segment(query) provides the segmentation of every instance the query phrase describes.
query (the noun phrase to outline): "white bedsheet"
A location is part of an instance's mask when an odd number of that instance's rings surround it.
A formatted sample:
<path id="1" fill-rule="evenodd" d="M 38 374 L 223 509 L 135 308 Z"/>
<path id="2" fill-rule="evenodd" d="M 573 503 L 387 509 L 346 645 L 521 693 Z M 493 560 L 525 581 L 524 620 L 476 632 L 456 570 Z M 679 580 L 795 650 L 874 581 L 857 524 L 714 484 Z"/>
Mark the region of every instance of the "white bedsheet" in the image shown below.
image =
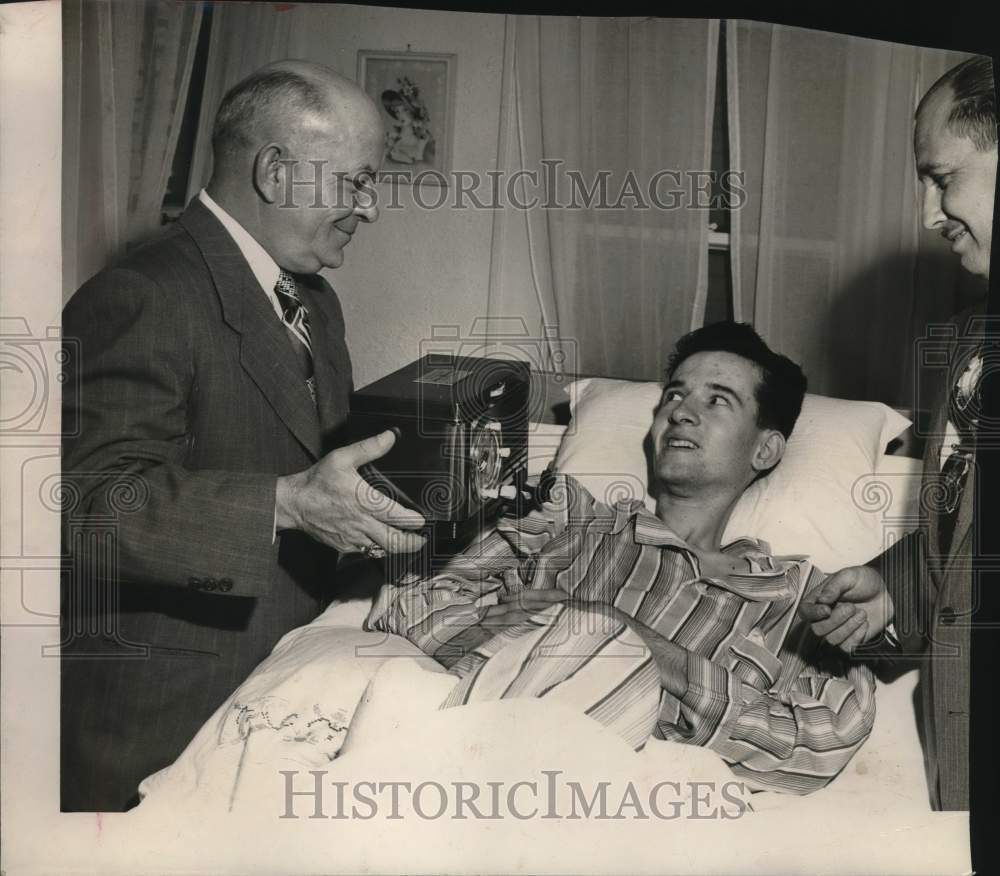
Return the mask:
<path id="1" fill-rule="evenodd" d="M 256 783 L 260 775 L 270 781 L 278 769 L 327 769 L 348 737 L 353 745 L 382 742 L 391 715 L 434 712 L 455 680 L 403 638 L 359 629 L 369 604 L 365 599 L 332 605 L 319 619 L 286 635 L 268 658 L 205 724 L 176 763 L 144 782 L 142 790 L 147 795 L 168 794 L 177 799 L 192 799 L 230 811 L 253 805 L 259 791 Z M 911 671 L 890 684 L 878 683 L 876 723 L 870 738 L 842 774 L 827 787 L 810 797 L 857 803 L 863 799 L 872 810 L 904 809 L 929 812 L 921 749 L 916 729 L 913 695 L 917 671 Z M 707 781 L 733 778 L 721 760 L 713 752 L 651 739 L 641 756 L 644 761 L 669 763 L 668 775 L 680 761 L 696 764 Z M 754 811 L 782 810 L 800 805 L 801 798 L 776 793 L 754 794 Z M 403 682 L 394 669 L 375 674 L 387 662 L 413 667 Z M 365 698 L 364 712 L 376 712 L 380 717 L 359 716 L 360 727 L 352 727 L 355 708 Z M 549 729 L 557 733 L 565 716 L 558 717 Z"/>
<path id="2" fill-rule="evenodd" d="M 454 681 L 401 639 L 361 632 L 366 601 L 334 605 L 316 621 L 287 635 L 272 655 L 209 721 L 177 762 L 145 784 L 148 797 L 129 817 L 134 830 L 156 833 L 165 822 L 204 840 L 198 867 L 235 869 L 357 872 L 362 869 L 441 870 L 442 853 L 458 870 L 513 870 L 530 860 L 532 871 L 663 872 L 675 869 L 695 873 L 853 872 L 864 873 L 958 873 L 968 871 L 967 816 L 929 812 L 911 701 L 916 676 L 911 674 L 879 689 L 879 712 L 872 738 L 831 786 L 806 798 L 774 794 L 744 795 L 730 786 L 727 797 L 751 802 L 751 812 L 722 797 L 722 785 L 735 781 L 720 759 L 708 750 L 654 741 L 639 755 L 594 720 L 535 700 L 509 700 L 439 711 L 435 708 Z M 249 746 L 227 731 L 240 701 L 282 703 L 273 714 L 326 715 L 356 697 L 364 704 L 344 720 L 364 729 L 356 737 L 352 726 L 341 756 L 331 761 L 321 745 L 292 720 L 284 733 L 266 727 L 249 733 Z M 605 782 L 605 817 L 567 817 L 584 810 L 571 785 L 575 782 L 589 800 Z M 480 818 L 464 805 L 459 819 L 457 782 L 479 788 L 479 813 L 500 818 Z M 157 834 L 149 839 L 166 854 L 185 854 L 185 849 Z M 500 783 L 499 808 L 490 809 L 488 782 Z M 514 791 L 514 808 L 523 819 L 511 813 L 506 796 L 516 782 L 536 783 Z M 316 818 L 315 773 L 322 775 L 321 818 Z M 409 782 L 409 793 L 401 783 L 394 811 L 388 784 Z M 353 796 L 361 786 L 375 808 Z M 650 790 L 664 780 L 679 783 L 656 792 Z M 658 802 L 661 818 L 650 809 L 651 794 Z M 287 789 L 310 793 L 289 798 Z M 424 785 L 419 801 L 411 790 Z M 358 843 L 375 843 L 362 853 Z M 444 800 L 444 815 L 433 816 Z"/>

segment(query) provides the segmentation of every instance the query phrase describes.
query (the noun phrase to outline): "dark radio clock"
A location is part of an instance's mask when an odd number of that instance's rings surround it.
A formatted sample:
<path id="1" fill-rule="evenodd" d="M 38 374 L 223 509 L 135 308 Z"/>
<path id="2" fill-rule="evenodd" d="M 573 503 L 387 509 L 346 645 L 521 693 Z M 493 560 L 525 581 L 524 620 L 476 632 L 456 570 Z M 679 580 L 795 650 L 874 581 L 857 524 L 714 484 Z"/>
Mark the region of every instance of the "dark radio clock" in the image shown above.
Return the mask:
<path id="1" fill-rule="evenodd" d="M 530 365 L 520 361 L 431 353 L 353 393 L 344 443 L 394 429 L 398 439 L 388 454 L 361 469 L 362 477 L 402 504 L 415 509 L 436 526 L 440 537 L 455 536 L 464 522 L 492 517 L 506 500 L 518 497 L 526 475 L 528 448 L 528 405 L 530 385 Z"/>

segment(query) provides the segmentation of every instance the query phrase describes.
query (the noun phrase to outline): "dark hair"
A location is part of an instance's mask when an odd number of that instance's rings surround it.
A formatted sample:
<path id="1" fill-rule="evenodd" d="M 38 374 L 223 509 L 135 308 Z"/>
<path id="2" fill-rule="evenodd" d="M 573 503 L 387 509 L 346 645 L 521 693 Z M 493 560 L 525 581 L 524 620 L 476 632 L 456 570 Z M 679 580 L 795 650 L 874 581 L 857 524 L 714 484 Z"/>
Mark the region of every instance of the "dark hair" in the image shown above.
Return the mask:
<path id="1" fill-rule="evenodd" d="M 976 56 L 965 61 L 948 71 L 935 82 L 921 100 L 916 113 L 917 118 L 931 96 L 946 87 L 950 89 L 952 96 L 952 104 L 946 120 L 946 127 L 954 135 L 972 140 L 978 151 L 987 151 L 997 146 L 998 140 L 996 102 L 991 58 L 986 56 Z"/>
<path id="2" fill-rule="evenodd" d="M 755 398 L 758 404 L 757 425 L 764 429 L 778 429 L 787 440 L 800 413 L 808 382 L 799 365 L 788 358 L 772 351 L 749 324 L 724 321 L 708 325 L 680 337 L 668 361 L 667 380 L 671 379 L 681 363 L 696 353 L 717 351 L 733 353 L 752 362 L 757 366 L 760 376 L 755 388 Z"/>
<path id="3" fill-rule="evenodd" d="M 404 106 L 408 104 L 404 97 L 398 92 L 394 90 L 389 89 L 382 91 L 380 97 L 381 101 L 385 109 L 391 113 L 393 109 L 399 106 Z"/>
<path id="4" fill-rule="evenodd" d="M 291 119 L 308 114 L 325 112 L 328 107 L 325 93 L 317 84 L 300 74 L 281 69 L 265 68 L 251 74 L 231 88 L 224 96 L 215 119 L 212 136 L 213 151 L 217 162 L 253 146 L 255 136 L 278 120 L 278 114 Z"/>

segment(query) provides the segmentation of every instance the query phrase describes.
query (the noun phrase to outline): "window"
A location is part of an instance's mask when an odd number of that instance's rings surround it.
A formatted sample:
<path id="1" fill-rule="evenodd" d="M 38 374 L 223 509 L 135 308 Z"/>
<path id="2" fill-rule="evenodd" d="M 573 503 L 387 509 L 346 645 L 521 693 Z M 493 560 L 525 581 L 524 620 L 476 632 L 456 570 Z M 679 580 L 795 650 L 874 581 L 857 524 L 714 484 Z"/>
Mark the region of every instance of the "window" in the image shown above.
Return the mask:
<path id="1" fill-rule="evenodd" d="M 182 120 L 162 207 L 162 225 L 177 220 L 185 208 L 206 74 L 212 13 L 212 5 L 206 4 L 203 10 L 202 17 Z"/>
<path id="2" fill-rule="evenodd" d="M 730 217 L 728 209 L 718 208 L 709 211 L 708 287 L 704 319 L 705 324 L 733 318 L 733 306 L 730 258 Z M 719 184 L 722 174 L 730 168 L 727 94 L 726 87 L 726 21 L 722 19 L 720 23 L 712 142 L 713 204 L 717 197 L 721 203 L 723 193 Z"/>
<path id="3" fill-rule="evenodd" d="M 708 247 L 708 281 L 703 325 L 734 318 L 730 254 L 730 211 L 726 206 L 708 210 L 707 220 L 709 224 Z M 712 203 L 727 204 L 726 193 L 719 182 L 730 168 L 726 61 L 726 20 L 720 23 L 712 133 L 711 167 L 713 182 L 711 193 Z M 592 229 L 583 229 L 578 239 L 571 241 L 578 246 L 596 245 L 592 235 L 598 235 L 604 254 L 609 258 L 619 256 L 623 274 L 629 257 L 627 249 L 621 248 L 620 257 L 614 250 L 614 242 L 639 234 L 666 239 L 671 234 L 667 230 L 637 229 L 625 224 L 605 222 Z"/>

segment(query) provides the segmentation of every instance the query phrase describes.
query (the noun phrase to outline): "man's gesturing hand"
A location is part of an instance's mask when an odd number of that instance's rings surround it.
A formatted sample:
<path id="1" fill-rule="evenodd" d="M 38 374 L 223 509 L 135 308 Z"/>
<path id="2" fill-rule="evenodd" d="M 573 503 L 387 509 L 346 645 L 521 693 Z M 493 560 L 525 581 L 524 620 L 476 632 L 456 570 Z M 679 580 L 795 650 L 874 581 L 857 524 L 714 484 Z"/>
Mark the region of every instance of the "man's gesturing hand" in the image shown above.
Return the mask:
<path id="1" fill-rule="evenodd" d="M 880 574 L 866 565 L 846 568 L 832 575 L 820 586 L 803 598 L 799 608 L 799 615 L 811 624 L 812 631 L 822 639 L 848 653 L 861 644 L 880 635 L 893 617 L 894 607 Z"/>
<path id="2" fill-rule="evenodd" d="M 419 513 L 405 508 L 367 483 L 356 471 L 360 466 L 384 456 L 395 443 L 395 435 L 391 430 L 330 452 L 306 471 L 278 478 L 276 492 L 276 529 L 300 529 L 318 541 L 344 552 L 357 551 L 374 543 L 391 553 L 406 553 L 419 550 L 425 542 L 424 536 L 403 530 L 421 528 L 426 522 Z"/>

